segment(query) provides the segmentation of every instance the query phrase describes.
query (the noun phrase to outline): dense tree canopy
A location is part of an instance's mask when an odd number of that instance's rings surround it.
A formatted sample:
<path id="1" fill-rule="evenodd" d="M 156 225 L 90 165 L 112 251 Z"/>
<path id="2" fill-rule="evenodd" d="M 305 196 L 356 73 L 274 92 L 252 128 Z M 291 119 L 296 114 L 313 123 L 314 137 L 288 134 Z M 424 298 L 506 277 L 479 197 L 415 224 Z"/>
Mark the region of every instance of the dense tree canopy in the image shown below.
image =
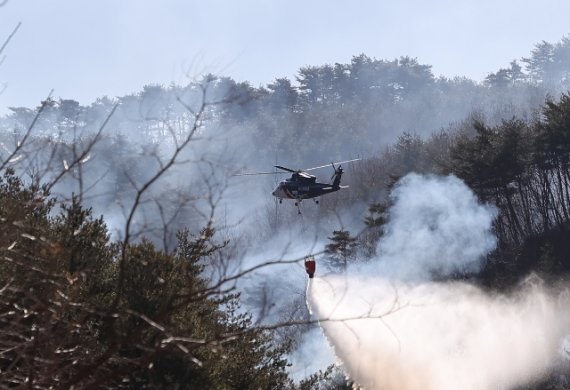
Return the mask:
<path id="1" fill-rule="evenodd" d="M 8 171 L 0 181 L 2 264 L 0 269 L 1 313 L 2 383 L 6 386 L 29 383 L 37 387 L 93 387 L 230 388 L 285 388 L 291 385 L 286 373 L 285 347 L 273 348 L 268 334 L 252 328 L 250 316 L 239 312 L 238 295 L 218 294 L 201 275 L 204 261 L 220 247 L 212 241 L 212 231 L 204 230 L 197 238 L 180 232 L 178 248 L 172 253 L 159 251 L 147 241 L 128 246 L 124 264 L 124 275 L 119 274 L 118 246 L 110 242 L 103 219 L 93 219 L 90 212 L 74 202 L 53 217 L 49 217 L 53 203 L 41 188 L 25 185 Z M 124 278 L 123 289 L 118 290 L 120 276 Z"/>

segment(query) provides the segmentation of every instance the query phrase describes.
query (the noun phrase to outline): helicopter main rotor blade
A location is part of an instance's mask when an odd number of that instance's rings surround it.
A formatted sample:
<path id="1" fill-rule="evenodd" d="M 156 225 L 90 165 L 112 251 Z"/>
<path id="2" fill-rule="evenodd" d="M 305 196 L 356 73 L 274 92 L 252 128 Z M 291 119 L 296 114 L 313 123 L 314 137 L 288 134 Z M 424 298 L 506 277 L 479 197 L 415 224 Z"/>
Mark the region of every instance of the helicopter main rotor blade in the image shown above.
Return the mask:
<path id="1" fill-rule="evenodd" d="M 302 170 L 305 171 L 310 171 L 323 168 L 328 167 L 332 164 L 334 169 L 334 165 L 337 164 L 343 164 L 361 160 L 361 158 L 356 158 L 358 159 L 346 160 L 347 161 L 333 162 L 333 163 L 320 166 L 307 169 Z"/>
<path id="2" fill-rule="evenodd" d="M 245 173 L 241 173 L 235 174 L 232 176 L 241 176 L 260 175 L 267 175 L 282 174 L 285 172 L 272 171 L 274 172 L 259 172 Z"/>
<path id="3" fill-rule="evenodd" d="M 299 173 L 318 169 L 328 167 L 330 164 L 320 166 L 311 168 L 303 170 L 296 170 L 279 165 L 275 165 L 274 167 L 281 170 L 292 173 Z M 284 172 L 275 171 L 271 172 L 254 172 L 248 173 L 250 172 L 234 174 L 234 176 L 239 176 L 262 175 L 266 175 L 283 174 Z M 361 160 L 360 158 L 355 159 L 337 162 L 332 163 L 333 167 L 336 172 L 335 164 L 339 164 L 348 163 Z"/>
<path id="4" fill-rule="evenodd" d="M 285 167 L 279 165 L 275 165 L 274 167 L 285 171 L 293 173 L 297 172 L 299 171 L 295 170 Z"/>

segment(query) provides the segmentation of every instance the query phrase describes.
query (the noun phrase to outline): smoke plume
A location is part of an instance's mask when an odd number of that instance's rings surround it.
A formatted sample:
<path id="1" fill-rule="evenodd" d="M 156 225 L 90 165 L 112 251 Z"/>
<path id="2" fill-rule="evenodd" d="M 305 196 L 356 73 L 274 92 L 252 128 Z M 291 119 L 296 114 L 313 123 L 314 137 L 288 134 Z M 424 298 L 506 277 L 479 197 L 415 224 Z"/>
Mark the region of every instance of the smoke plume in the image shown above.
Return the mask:
<path id="1" fill-rule="evenodd" d="M 490 230 L 496 211 L 491 207 L 479 204 L 473 194 L 461 181 L 453 177 L 441 178 L 410 175 L 403 179 L 393 193 L 390 221 L 378 248 L 379 257 L 366 266 L 350 268 L 346 274 L 317 277 L 310 282 L 308 288 L 308 302 L 313 315 L 319 319 L 323 330 L 351 379 L 366 389 L 471 389 L 508 388 L 538 378 L 556 363 L 562 340 L 568 328 L 568 316 L 561 306 L 568 301 L 562 294 L 547 290 L 537 277 L 530 277 L 517 292 L 507 296 L 488 293 L 473 285 L 461 282 L 434 282 L 429 275 L 443 276 L 456 272 L 472 272 L 480 269 L 482 257 L 494 248 L 495 240 Z"/>
<path id="2" fill-rule="evenodd" d="M 491 232 L 492 223 L 497 211 L 492 206 L 480 204 L 470 189 L 460 180 L 454 176 L 442 177 L 430 176 L 426 177 L 415 174 L 409 174 L 400 180 L 392 193 L 392 206 L 390 210 L 390 219 L 385 228 L 385 232 L 378 246 L 379 259 L 371 264 L 380 275 L 409 279 L 425 279 L 434 274 L 446 276 L 456 272 L 473 272 L 480 270 L 482 257 L 495 247 L 496 239 Z"/>

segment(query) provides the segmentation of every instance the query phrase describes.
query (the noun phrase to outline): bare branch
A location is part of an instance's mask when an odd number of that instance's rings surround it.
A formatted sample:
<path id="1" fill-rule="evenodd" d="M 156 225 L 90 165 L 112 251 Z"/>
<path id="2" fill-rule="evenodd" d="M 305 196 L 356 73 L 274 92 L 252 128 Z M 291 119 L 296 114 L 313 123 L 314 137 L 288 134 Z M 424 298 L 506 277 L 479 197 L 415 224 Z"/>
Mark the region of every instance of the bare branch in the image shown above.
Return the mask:
<path id="1" fill-rule="evenodd" d="M 61 178 L 69 171 L 77 165 L 81 164 L 82 162 L 90 153 L 95 144 L 99 141 L 101 135 L 104 129 L 113 115 L 119 104 L 115 104 L 99 128 L 92 140 L 90 141 L 85 149 L 75 156 L 74 160 L 70 163 L 67 163 L 63 170 L 53 179 L 46 186 L 48 191 L 52 189 L 54 185 L 58 183 Z M 73 146 L 75 149 L 75 142 Z"/>
<path id="2" fill-rule="evenodd" d="M 44 110 L 48 104 L 52 94 L 53 90 L 48 94 L 48 97 L 42 103 L 32 121 L 28 127 L 22 139 L 18 141 L 16 147 L 12 153 L 4 160 L 0 166 L 0 170 L 3 170 L 9 163 L 13 162 L 14 157 L 20 152 L 24 146 L 26 142 L 30 136 L 35 125 L 41 114 Z"/>
<path id="3" fill-rule="evenodd" d="M 12 32 L 5 41 L 0 48 L 0 54 L 1 56 L 3 52 L 7 46 L 10 41 L 16 33 L 20 27 L 22 23 L 20 21 L 16 26 Z M 0 6 L 2 6 L 6 4 L 7 0 L 6 0 L 2 3 L 0 3 Z"/>

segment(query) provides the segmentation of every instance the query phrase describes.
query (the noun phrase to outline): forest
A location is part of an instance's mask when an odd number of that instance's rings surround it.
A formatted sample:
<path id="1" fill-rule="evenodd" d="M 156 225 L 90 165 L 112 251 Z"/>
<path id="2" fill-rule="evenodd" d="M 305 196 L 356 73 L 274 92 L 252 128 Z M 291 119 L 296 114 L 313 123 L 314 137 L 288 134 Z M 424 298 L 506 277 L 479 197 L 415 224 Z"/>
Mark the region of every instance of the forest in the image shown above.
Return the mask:
<path id="1" fill-rule="evenodd" d="M 295 80 L 280 78 L 259 88 L 223 75 L 204 74 L 184 85 L 146 85 L 142 91 L 115 98 L 102 97 L 87 106 L 49 94 L 35 107 L 13 107 L 0 121 L 0 381 L 2 387 L 61 388 L 344 389 L 360 385 L 338 361 L 325 361 L 325 366 L 307 366 L 314 357 L 304 344 L 308 336 L 321 332 L 318 320 L 308 311 L 303 260 L 308 254 L 317 257 L 317 274 L 343 275 L 388 253 L 386 237 L 392 234 L 402 188 L 417 175 L 427 178 L 455 177 L 467 186 L 479 203 L 492 207 L 493 248 L 475 259 L 480 266 L 454 268 L 452 272 L 429 269 L 430 281 L 468 283 L 490 294 L 510 294 L 532 275 L 548 286 L 566 289 L 570 263 L 570 36 L 555 43 L 539 42 L 529 55 L 489 74 L 482 83 L 465 78 L 434 77 L 430 66 L 407 56 L 387 61 L 356 54 L 349 63 L 307 66 L 299 69 Z M 282 176 L 240 178 L 236 173 L 271 170 L 276 163 L 298 169 L 354 158 L 362 160 L 346 166 L 344 182 L 350 188 L 322 198 L 319 205 L 303 201 L 301 216 L 292 204 L 278 204 L 270 192 Z M 568 356 L 529 380 L 514 383 L 520 389 L 570 389 L 570 360 Z M 332 170 L 317 173 L 326 182 Z"/>

